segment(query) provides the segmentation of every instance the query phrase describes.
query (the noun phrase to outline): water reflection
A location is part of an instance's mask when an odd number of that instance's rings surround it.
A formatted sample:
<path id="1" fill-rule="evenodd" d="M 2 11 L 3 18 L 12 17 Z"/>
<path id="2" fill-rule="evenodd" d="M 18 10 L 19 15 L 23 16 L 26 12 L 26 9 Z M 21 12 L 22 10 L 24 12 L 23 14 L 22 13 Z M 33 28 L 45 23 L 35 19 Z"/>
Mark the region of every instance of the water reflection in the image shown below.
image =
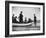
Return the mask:
<path id="1" fill-rule="evenodd" d="M 19 26 L 13 25 L 12 28 L 13 31 L 25 31 L 36 30 L 40 30 L 40 23 L 36 23 L 38 22 L 34 23 L 33 23 L 27 26 Z"/>

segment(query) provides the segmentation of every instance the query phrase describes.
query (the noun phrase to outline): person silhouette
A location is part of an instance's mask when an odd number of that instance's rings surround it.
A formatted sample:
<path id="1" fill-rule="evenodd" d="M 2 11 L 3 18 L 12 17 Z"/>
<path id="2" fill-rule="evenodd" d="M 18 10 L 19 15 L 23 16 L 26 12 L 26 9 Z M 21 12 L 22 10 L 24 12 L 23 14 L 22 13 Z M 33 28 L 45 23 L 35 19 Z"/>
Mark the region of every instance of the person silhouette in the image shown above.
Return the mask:
<path id="1" fill-rule="evenodd" d="M 34 13 L 34 23 L 36 27 L 36 15 Z"/>
<path id="2" fill-rule="evenodd" d="M 17 17 L 17 16 L 16 15 L 14 20 L 16 24 L 17 22 L 18 24 Z"/>
<path id="3" fill-rule="evenodd" d="M 21 13 L 19 15 L 19 22 L 22 23 L 23 23 L 23 15 L 21 10 Z"/>
<path id="4" fill-rule="evenodd" d="M 14 13 L 12 16 L 12 23 L 14 23 Z"/>
<path id="5" fill-rule="evenodd" d="M 27 23 L 27 18 L 25 16 L 25 23 Z"/>

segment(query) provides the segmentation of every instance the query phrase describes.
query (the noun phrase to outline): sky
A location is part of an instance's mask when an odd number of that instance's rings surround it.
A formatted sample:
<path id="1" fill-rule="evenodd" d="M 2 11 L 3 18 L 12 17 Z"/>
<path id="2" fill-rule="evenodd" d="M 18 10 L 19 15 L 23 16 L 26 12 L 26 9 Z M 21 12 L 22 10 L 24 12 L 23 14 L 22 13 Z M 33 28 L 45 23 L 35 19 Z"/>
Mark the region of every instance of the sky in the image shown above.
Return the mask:
<path id="1" fill-rule="evenodd" d="M 38 7 L 25 7 L 13 6 L 12 9 L 12 14 L 16 15 L 15 16 L 19 17 L 20 12 L 22 11 L 23 13 L 22 12 L 23 16 L 23 20 L 25 20 L 25 16 L 26 17 L 28 21 L 28 18 L 31 18 L 33 21 L 34 17 L 34 13 L 36 16 L 38 21 L 39 19 L 40 21 L 40 8 Z"/>

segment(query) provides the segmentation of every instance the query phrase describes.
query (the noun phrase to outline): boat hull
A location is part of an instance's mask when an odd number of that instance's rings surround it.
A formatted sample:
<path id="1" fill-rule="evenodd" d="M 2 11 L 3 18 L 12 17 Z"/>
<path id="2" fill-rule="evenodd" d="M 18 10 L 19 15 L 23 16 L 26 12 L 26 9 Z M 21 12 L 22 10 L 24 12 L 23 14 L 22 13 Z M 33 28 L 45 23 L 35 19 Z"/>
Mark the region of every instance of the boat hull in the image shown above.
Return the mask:
<path id="1" fill-rule="evenodd" d="M 32 23 L 26 23 L 28 24 L 24 23 L 26 24 L 20 24 L 14 23 L 11 25 L 16 26 L 27 26 L 32 25 L 33 21 Z"/>

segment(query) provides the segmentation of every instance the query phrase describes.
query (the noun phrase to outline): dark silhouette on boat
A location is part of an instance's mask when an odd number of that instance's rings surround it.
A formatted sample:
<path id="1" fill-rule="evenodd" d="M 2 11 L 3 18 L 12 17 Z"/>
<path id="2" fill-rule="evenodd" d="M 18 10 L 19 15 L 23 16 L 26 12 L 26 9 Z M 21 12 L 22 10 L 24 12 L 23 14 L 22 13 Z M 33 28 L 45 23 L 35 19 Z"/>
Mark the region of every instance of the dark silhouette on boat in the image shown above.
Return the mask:
<path id="1" fill-rule="evenodd" d="M 27 22 L 27 18 L 26 16 L 24 22 L 23 19 L 23 12 L 21 11 L 18 18 L 19 20 L 18 22 L 17 20 L 17 16 L 15 16 L 15 18 L 13 13 L 12 19 L 12 23 L 20 23 L 18 24 L 23 23 L 30 23 L 34 22 L 34 23 L 36 26 L 36 20 L 37 22 L 36 17 L 35 13 L 34 15 L 34 21 L 30 18 L 29 18 Z"/>

